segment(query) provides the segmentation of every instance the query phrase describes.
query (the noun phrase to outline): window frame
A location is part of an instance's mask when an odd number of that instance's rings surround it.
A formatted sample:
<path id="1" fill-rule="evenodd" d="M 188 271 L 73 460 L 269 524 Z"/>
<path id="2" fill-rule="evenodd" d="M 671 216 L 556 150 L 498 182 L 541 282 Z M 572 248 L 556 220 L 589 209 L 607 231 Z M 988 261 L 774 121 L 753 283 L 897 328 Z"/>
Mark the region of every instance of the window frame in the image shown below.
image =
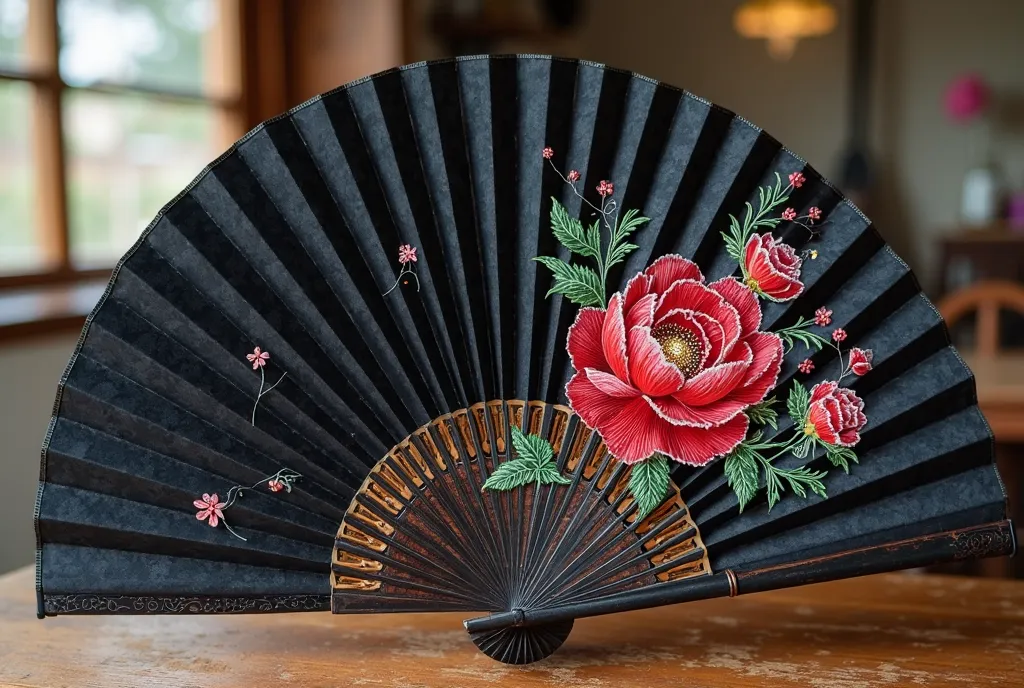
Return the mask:
<path id="1" fill-rule="evenodd" d="M 211 34 L 214 72 L 207 68 L 207 93 L 103 82 L 80 86 L 66 84 L 59 71 L 60 39 L 57 0 L 30 0 L 25 39 L 25 63 L 16 67 L 0 67 L 0 81 L 26 83 L 32 90 L 32 127 L 31 150 L 34 167 L 33 200 L 35 211 L 32 229 L 42 249 L 47 270 L 0 274 L 0 291 L 50 285 L 68 284 L 108 277 L 114 265 L 91 269 L 78 268 L 72 262 L 69 230 L 67 168 L 64 132 L 64 95 L 72 91 L 119 95 L 131 94 L 158 101 L 209 105 L 216 114 L 224 149 L 238 139 L 251 125 L 252 108 L 244 96 L 249 75 L 243 74 L 244 57 L 254 46 L 245 46 L 243 26 L 259 17 L 246 17 L 246 0 L 217 0 L 218 29 Z"/>

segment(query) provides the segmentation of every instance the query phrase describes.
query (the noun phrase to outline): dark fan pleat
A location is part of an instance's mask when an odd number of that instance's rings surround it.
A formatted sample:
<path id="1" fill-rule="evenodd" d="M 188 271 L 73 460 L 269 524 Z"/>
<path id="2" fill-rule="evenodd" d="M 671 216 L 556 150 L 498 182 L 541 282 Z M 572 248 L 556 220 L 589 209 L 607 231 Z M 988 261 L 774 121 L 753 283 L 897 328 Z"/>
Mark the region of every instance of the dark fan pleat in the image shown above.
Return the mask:
<path id="1" fill-rule="evenodd" d="M 802 159 L 735 114 L 665 84 L 593 63 L 536 56 L 484 56 L 396 68 L 321 96 L 249 133 L 167 207 L 122 262 L 64 376 L 44 451 L 38 518 L 40 590 L 45 613 L 324 610 L 334 579 L 377 561 L 377 588 L 334 595 L 338 611 L 542 608 L 604 598 L 638 586 L 661 585 L 708 554 L 711 570 L 745 570 L 1003 519 L 1005 496 L 992 465 L 992 438 L 977 408 L 972 376 L 950 345 L 941 320 L 910 272 L 864 216 Z M 616 488 L 628 469 L 609 457 L 578 417 L 559 415 L 571 369 L 565 339 L 579 308 L 550 290 L 551 273 L 531 259 L 542 254 L 574 261 L 549 229 L 552 197 L 589 226 L 600 180 L 613 180 L 620 213 L 634 207 L 650 219 L 631 239 L 639 248 L 608 274 L 615 289 L 666 252 L 696 261 L 708 281 L 740 275 L 720 236 L 764 187 L 799 171 L 807 180 L 785 203 L 803 216 L 812 205 L 824 215 L 812 228 L 782 221 L 772 232 L 802 254 L 804 293 L 788 303 L 762 302 L 762 329 L 785 328 L 826 305 L 834 313 L 822 336 L 843 327 L 851 345 L 874 350 L 872 373 L 844 381 L 865 400 L 869 420 L 848 474 L 821 453 L 778 459 L 780 467 L 828 468 L 828 498 L 786 496 L 770 510 L 763 495 L 740 509 L 718 461 L 701 468 L 675 466 L 672 474 L 685 505 L 652 529 L 639 530 L 627 492 Z M 566 439 L 555 460 L 573 484 L 484 492 L 481 486 L 507 456 L 514 398 L 546 402 L 523 411 L 524 423 L 547 435 L 563 422 Z M 193 499 L 260 481 L 285 467 L 303 474 L 291 492 L 249 491 L 225 515 L 244 541 L 197 519 Z M 544 656 L 563 641 L 571 624 L 525 633 L 485 633 L 473 638 L 486 653 L 514 662 Z M 837 352 L 797 346 L 786 354 L 773 396 L 784 402 L 795 380 L 809 386 L 839 375 Z M 262 373 L 244 359 L 257 346 L 271 353 L 264 384 L 280 383 L 254 408 Z M 380 540 L 345 539 L 338 529 L 355 515 L 382 531 Z M 414 272 L 395 287 L 403 243 L 418 248 Z M 540 154 L 549 145 L 558 171 L 578 170 L 580 199 Z M 461 428 L 446 414 L 495 399 Z M 764 437 L 789 437 L 793 424 L 784 416 Z M 380 476 L 386 466 L 410 484 L 408 491 Z M 401 450 L 427 459 L 395 464 Z M 796 367 L 806 357 L 816 366 L 807 376 Z M 393 506 L 414 510 L 416 518 L 396 517 Z M 428 467 L 441 446 L 447 463 Z M 377 479 L 379 500 L 364 490 Z"/>

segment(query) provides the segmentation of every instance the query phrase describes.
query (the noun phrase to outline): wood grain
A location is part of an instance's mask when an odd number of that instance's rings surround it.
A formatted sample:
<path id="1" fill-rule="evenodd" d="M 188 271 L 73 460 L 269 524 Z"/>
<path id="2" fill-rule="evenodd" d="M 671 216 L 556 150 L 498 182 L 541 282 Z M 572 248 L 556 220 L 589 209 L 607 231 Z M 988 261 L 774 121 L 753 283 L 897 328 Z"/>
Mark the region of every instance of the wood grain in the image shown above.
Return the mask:
<path id="1" fill-rule="evenodd" d="M 26 568 L 0 578 L 0 687 L 37 688 L 149 688 L 153 686 L 239 688 L 292 685 L 313 688 L 355 685 L 407 688 L 415 686 L 571 686 L 603 688 L 617 686 L 797 686 L 868 688 L 909 685 L 938 686 L 1019 685 L 1024 666 L 1024 582 L 893 574 L 580 620 L 565 645 L 549 659 L 526 667 L 506 667 L 480 654 L 461 627 L 461 614 L 334 616 L 326 613 L 220 617 L 65 617 L 36 621 L 32 572 Z"/>

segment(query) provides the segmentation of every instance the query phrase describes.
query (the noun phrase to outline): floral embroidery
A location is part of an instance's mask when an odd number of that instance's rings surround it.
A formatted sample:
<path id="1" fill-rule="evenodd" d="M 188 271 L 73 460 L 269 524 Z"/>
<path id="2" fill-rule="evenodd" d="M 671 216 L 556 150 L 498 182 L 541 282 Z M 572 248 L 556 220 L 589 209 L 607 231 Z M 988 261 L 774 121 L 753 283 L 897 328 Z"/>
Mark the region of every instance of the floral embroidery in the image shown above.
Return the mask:
<path id="1" fill-rule="evenodd" d="M 270 357 L 269 351 L 262 351 L 260 347 L 256 346 L 253 352 L 245 356 L 252 364 L 253 370 L 259 370 L 261 377 L 261 384 L 253 408 L 251 419 L 251 424 L 255 427 L 255 421 L 256 411 L 262 397 L 271 391 L 283 381 L 288 372 L 283 372 L 279 379 L 271 387 L 266 387 L 265 367 Z"/>
<path id="2" fill-rule="evenodd" d="M 404 244 L 399 246 L 398 255 L 398 259 L 401 266 L 400 271 L 393 286 L 382 294 L 386 296 L 401 284 L 408 284 L 407 276 L 411 276 L 415 280 L 417 292 L 421 291 L 417 273 L 415 273 L 414 264 L 418 262 L 417 248 L 409 244 Z"/>
<path id="3" fill-rule="evenodd" d="M 201 499 L 194 500 L 193 505 L 199 510 L 196 515 L 197 520 L 206 520 L 209 526 L 216 527 L 222 524 L 228 532 L 237 538 L 246 541 L 244 537 L 238 534 L 227 522 L 223 512 L 234 505 L 238 499 L 242 498 L 246 490 L 257 488 L 265 483 L 270 491 L 277 492 L 284 490 L 290 493 L 294 482 L 302 478 L 301 474 L 289 469 L 282 469 L 273 475 L 262 479 L 248 488 L 237 484 L 229 489 L 225 501 L 221 502 L 217 493 L 212 494 L 204 493 Z"/>
<path id="4" fill-rule="evenodd" d="M 794 207 L 784 207 L 791 191 L 807 183 L 802 171 L 790 173 L 785 187 L 779 174 L 774 185 L 759 189 L 757 206 L 748 203 L 741 220 L 731 214 L 729 229 L 722 233 L 727 253 L 737 262 L 742 276 L 707 283 L 697 265 L 679 255 L 660 256 L 608 299 L 608 270 L 637 248 L 628 237 L 649 220 L 633 208 L 619 215 L 611 180 L 603 180 L 594 188 L 600 200 L 594 204 L 575 186 L 581 176 L 574 169 L 564 176 L 553 163 L 554 151 L 548 146 L 542 155 L 595 216 L 588 228 L 552 198 L 551 222 L 554 236 L 576 260 L 592 261 L 597 268 L 548 256 L 534 258 L 552 271 L 553 283 L 547 295 L 558 294 L 581 306 L 566 339 L 574 374 L 565 389 L 570 405 L 583 422 L 601 436 L 613 457 L 631 466 L 629 489 L 642 519 L 662 501 L 669 487 L 670 461 L 701 467 L 722 456 L 725 474 L 742 510 L 764 485 L 770 510 L 786 489 L 804 498 L 809 491 L 825 497 L 824 471 L 780 468 L 773 463 L 786 453 L 805 458 L 814 446 L 822 446 L 831 463 L 846 470 L 858 459 L 852 450 L 867 419 L 855 391 L 838 386 L 844 375 L 870 371 L 870 353 L 854 348 L 845 366 L 839 345 L 847 335 L 838 327 L 829 339 L 811 328 L 831 325 L 832 311 L 824 307 L 786 327 L 762 331 L 760 299 L 790 301 L 804 293 L 801 271 L 804 257 L 817 258 L 816 248 L 800 253 L 770 232 L 784 221 L 804 227 L 815 240 L 823 211 L 814 205 L 802 217 Z M 777 428 L 776 398 L 765 398 L 780 376 L 785 352 L 799 345 L 818 351 L 829 345 L 838 352 L 841 369 L 839 380 L 821 382 L 810 392 L 796 381 L 785 405 L 793 423 L 792 435 L 780 441 L 762 441 L 764 427 Z M 532 481 L 523 466 L 518 476 L 492 488 L 509 489 Z M 797 366 L 805 376 L 816 369 L 810 357 Z"/>

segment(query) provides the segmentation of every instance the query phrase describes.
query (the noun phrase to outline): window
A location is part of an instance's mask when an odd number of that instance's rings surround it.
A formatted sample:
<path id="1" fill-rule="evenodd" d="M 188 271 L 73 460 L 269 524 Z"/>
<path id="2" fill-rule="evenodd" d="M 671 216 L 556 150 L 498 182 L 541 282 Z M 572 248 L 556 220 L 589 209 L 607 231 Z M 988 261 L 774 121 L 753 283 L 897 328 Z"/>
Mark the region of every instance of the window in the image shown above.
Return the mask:
<path id="1" fill-rule="evenodd" d="M 112 267 L 163 206 L 244 131 L 240 89 L 239 0 L 0 0 L 0 285 L 63 281 Z"/>

